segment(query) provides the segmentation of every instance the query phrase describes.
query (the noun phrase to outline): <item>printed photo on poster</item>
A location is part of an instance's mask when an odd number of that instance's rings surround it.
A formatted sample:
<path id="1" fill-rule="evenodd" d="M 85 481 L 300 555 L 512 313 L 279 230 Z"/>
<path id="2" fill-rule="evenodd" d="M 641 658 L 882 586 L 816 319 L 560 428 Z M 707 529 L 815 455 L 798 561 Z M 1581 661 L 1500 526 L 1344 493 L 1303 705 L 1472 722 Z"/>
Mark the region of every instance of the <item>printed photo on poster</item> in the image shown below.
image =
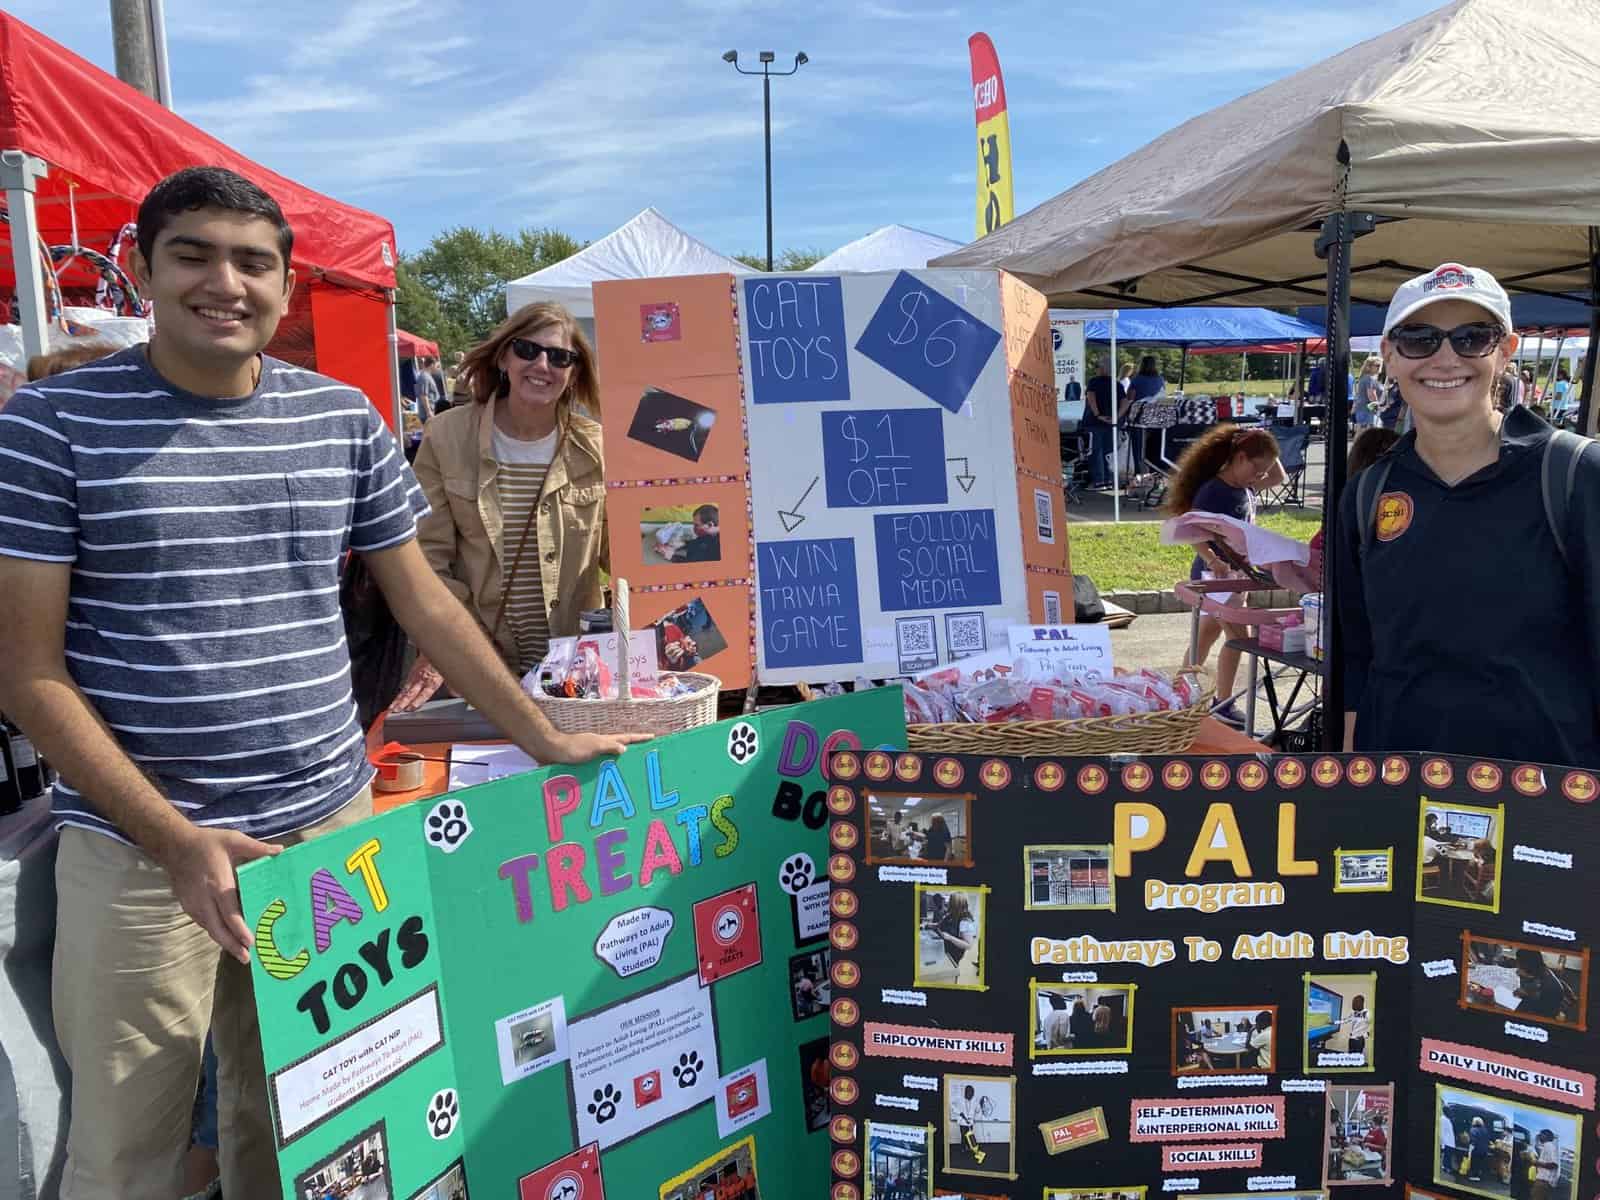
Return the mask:
<path id="1" fill-rule="evenodd" d="M 1500 861 L 1504 835 L 1503 805 L 1491 808 L 1423 800 L 1420 806 L 1417 890 L 1416 897 L 1420 902 L 1496 912 L 1500 909 Z"/>
<path id="2" fill-rule="evenodd" d="M 627 435 L 629 439 L 693 462 L 699 461 L 716 421 L 715 410 L 661 389 L 652 387 L 645 390 L 641 396 Z"/>
<path id="3" fill-rule="evenodd" d="M 1044 1194 L 1045 1200 L 1145 1200 L 1148 1188 L 1143 1185 L 1111 1188 L 1046 1188 Z"/>
<path id="4" fill-rule="evenodd" d="M 867 1149 L 865 1200 L 925 1200 L 929 1197 L 933 1170 L 933 1131 L 931 1127 L 882 1123 L 866 1120 L 864 1141 Z"/>
<path id="5" fill-rule="evenodd" d="M 694 670 L 701 663 L 727 648 L 727 643 L 701 598 L 697 597 L 657 620 L 651 627 L 655 631 L 659 666 L 661 670 L 676 671 Z"/>
<path id="6" fill-rule="evenodd" d="M 410 1197 L 410 1200 L 469 1200 L 467 1184 L 463 1160 L 458 1159 L 444 1172 Z"/>
<path id="7" fill-rule="evenodd" d="M 866 858 L 867 864 L 946 865 L 969 867 L 973 865 L 970 830 L 973 796 L 969 794 L 924 796 L 920 795 L 872 792 L 868 794 L 869 837 Z"/>
<path id="8" fill-rule="evenodd" d="M 321 1197 L 329 1195 L 367 1200 L 394 1200 L 385 1122 L 380 1120 L 295 1179 L 294 1191 L 297 1196 Z"/>
<path id="9" fill-rule="evenodd" d="M 917 883 L 915 887 L 916 949 L 913 977 L 914 986 L 974 990 L 985 990 L 983 953 L 985 940 L 986 887 L 951 887 Z"/>
<path id="10" fill-rule="evenodd" d="M 1107 844 L 1093 845 L 1037 845 L 1024 847 L 1024 865 L 1026 876 L 1025 908 L 1031 910 L 1074 909 L 1085 910 L 1115 910 L 1115 879 L 1111 871 L 1111 846 Z"/>
<path id="11" fill-rule="evenodd" d="M 827 946 L 819 949 L 795 955 L 789 959 L 791 1001 L 794 1019 L 798 1021 L 826 1013 L 831 1002 L 831 984 L 829 973 L 831 951 Z"/>
<path id="12" fill-rule="evenodd" d="M 1392 1181 L 1392 1147 L 1394 1107 L 1393 1085 L 1329 1085 L 1326 1095 L 1326 1124 L 1324 1132 L 1324 1185 L 1329 1186 L 1386 1184 Z"/>
<path id="13" fill-rule="evenodd" d="M 640 520 L 641 557 L 645 566 L 713 562 L 721 561 L 720 522 L 719 505 L 711 503 L 642 508 Z"/>
<path id="14" fill-rule="evenodd" d="M 733 1200 L 761 1200 L 757 1175 L 754 1137 L 748 1137 L 704 1160 L 660 1185 L 659 1200 L 704 1200 L 708 1196 Z"/>
<path id="15" fill-rule="evenodd" d="M 1276 1005 L 1262 1004 L 1250 1006 L 1217 1006 L 1173 1007 L 1172 1071 L 1176 1075 L 1228 1074 L 1242 1072 L 1274 1073 L 1277 1069 L 1278 1033 L 1278 1009 Z"/>
<path id="16" fill-rule="evenodd" d="M 943 1110 L 944 1171 L 956 1173 L 1015 1179 L 1015 1078 L 953 1074 L 944 1075 Z"/>
<path id="17" fill-rule="evenodd" d="M 679 306 L 675 301 L 640 305 L 641 341 L 647 343 L 678 341 L 682 339 L 681 315 Z"/>
<path id="18" fill-rule="evenodd" d="M 1376 1003 L 1377 973 L 1349 974 L 1306 974 L 1302 1009 L 1304 1037 L 1304 1070 L 1308 1072 L 1358 1072 L 1372 1070 Z"/>
<path id="19" fill-rule="evenodd" d="M 1462 1004 L 1468 1008 L 1513 1015 L 1516 1019 L 1586 1030 L 1588 950 L 1557 948 L 1463 933 Z"/>
<path id="20" fill-rule="evenodd" d="M 589 1143 L 520 1177 L 518 1181 L 518 1200 L 604 1200 L 604 1188 L 598 1143 Z"/>
<path id="21" fill-rule="evenodd" d="M 1031 1007 L 1031 1037 L 1030 1056 L 1125 1054 L 1132 1053 L 1134 984 L 1086 984 L 1044 983 L 1034 980 L 1029 983 Z"/>
<path id="22" fill-rule="evenodd" d="M 1392 890 L 1393 878 L 1393 846 L 1379 850 L 1335 849 L 1335 892 L 1387 892 Z"/>
<path id="23" fill-rule="evenodd" d="M 567 1033 L 563 998 L 558 996 L 496 1021 L 495 1028 L 503 1083 L 508 1084 L 532 1075 L 567 1058 Z"/>
<path id="24" fill-rule="evenodd" d="M 1576 1200 L 1583 1134 L 1581 1117 L 1474 1091 L 1436 1085 L 1437 1126 L 1432 1181 L 1459 1191 L 1501 1200 L 1534 1195 L 1544 1200 Z"/>
<path id="25" fill-rule="evenodd" d="M 823 1036 L 803 1044 L 798 1048 L 803 1105 L 806 1127 L 809 1132 L 818 1132 L 827 1128 L 830 1117 L 830 1104 L 829 1085 L 831 1077 L 831 1068 L 829 1060 L 829 1037 Z"/>

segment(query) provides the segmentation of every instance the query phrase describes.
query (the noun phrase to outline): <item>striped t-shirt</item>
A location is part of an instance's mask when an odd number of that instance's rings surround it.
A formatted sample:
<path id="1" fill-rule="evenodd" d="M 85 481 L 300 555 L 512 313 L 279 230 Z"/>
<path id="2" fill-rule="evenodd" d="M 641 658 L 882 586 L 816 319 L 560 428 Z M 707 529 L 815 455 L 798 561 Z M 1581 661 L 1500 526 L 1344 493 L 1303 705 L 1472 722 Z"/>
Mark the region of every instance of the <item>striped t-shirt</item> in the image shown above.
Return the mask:
<path id="1" fill-rule="evenodd" d="M 496 486 L 502 510 L 502 544 L 499 552 L 510 589 L 506 599 L 504 621 L 514 634 L 518 655 L 518 674 L 523 674 L 539 665 L 546 653 L 549 639 L 548 611 L 543 588 L 535 511 L 557 446 L 559 430 L 535 441 L 513 439 L 495 427 L 492 436 L 492 449 L 497 463 Z M 526 528 L 527 538 L 514 581 L 511 577 L 511 568 Z"/>
<path id="2" fill-rule="evenodd" d="M 316 824 L 350 801 L 372 778 L 355 709 L 338 592 L 341 559 L 346 549 L 377 550 L 406 542 L 428 505 L 387 428 L 359 390 L 264 356 L 259 384 L 247 398 L 215 399 L 184 392 L 151 369 L 142 346 L 18 390 L 0 413 L 0 555 L 73 564 L 65 639 L 66 667 L 133 760 L 193 822 L 268 837 Z M 122 836 L 64 779 L 55 789 L 54 812 L 59 823 Z"/>

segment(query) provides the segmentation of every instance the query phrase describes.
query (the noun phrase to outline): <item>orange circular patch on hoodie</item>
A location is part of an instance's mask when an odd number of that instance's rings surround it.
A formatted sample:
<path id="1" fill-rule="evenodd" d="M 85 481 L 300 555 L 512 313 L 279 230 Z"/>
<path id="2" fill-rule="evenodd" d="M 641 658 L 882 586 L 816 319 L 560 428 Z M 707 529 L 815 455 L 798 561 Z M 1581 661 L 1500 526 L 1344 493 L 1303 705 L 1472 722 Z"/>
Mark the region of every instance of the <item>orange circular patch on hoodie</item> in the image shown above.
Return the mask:
<path id="1" fill-rule="evenodd" d="M 1410 496 L 1402 492 L 1388 492 L 1380 497 L 1375 520 L 1375 533 L 1378 541 L 1391 542 L 1399 538 L 1411 525 L 1414 515 L 1414 504 Z"/>

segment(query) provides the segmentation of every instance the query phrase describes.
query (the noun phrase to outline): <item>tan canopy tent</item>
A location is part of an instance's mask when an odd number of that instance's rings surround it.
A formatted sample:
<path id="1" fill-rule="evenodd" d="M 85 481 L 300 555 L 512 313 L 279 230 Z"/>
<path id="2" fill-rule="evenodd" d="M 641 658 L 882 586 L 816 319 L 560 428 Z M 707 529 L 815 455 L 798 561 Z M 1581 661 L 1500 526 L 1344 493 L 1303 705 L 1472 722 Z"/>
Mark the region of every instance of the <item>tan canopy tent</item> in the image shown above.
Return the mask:
<path id="1" fill-rule="evenodd" d="M 1594 306 L 1600 282 L 1600 0 L 1459 0 L 1192 120 L 967 247 L 929 262 L 932 267 L 998 267 L 1024 278 L 1058 306 L 1263 305 L 1327 303 L 1330 399 L 1325 523 L 1329 545 L 1336 542 L 1348 415 L 1348 306 L 1351 298 L 1385 304 L 1397 284 L 1446 260 L 1488 268 L 1512 293 L 1581 294 Z M 1343 709 L 1342 671 L 1333 629 L 1324 702 L 1326 740 L 1336 747 Z M 1582 395 L 1581 429 L 1595 429 L 1595 355 L 1589 356 Z M 1339 584 L 1329 555 L 1325 588 L 1331 600 Z M 1591 307 L 1591 345 L 1600 337 L 1600 308 Z"/>
<path id="2" fill-rule="evenodd" d="M 970 246 L 933 260 L 929 266 L 1000 266 L 1049 294 L 1052 305 L 1216 304 L 1283 305 L 1321 302 L 1325 289 L 1314 246 L 1322 218 L 1339 211 L 1392 218 L 1358 241 L 1350 278 L 1353 298 L 1385 303 L 1397 283 L 1444 260 L 1480 264 L 1525 292 L 1589 292 L 1589 226 L 1600 224 L 1600 4 L 1593 0 L 1461 0 L 1189 121 Z"/>

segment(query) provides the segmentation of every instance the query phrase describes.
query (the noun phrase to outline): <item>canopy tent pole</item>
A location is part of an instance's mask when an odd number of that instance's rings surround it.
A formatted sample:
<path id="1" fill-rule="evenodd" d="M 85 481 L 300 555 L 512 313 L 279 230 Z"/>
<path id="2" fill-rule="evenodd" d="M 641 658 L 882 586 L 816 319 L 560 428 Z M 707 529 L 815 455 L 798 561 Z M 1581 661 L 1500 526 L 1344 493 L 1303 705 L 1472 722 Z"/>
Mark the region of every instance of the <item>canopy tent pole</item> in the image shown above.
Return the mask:
<path id="1" fill-rule="evenodd" d="M 396 292 L 390 289 L 387 294 L 388 354 L 391 395 L 391 409 L 393 420 L 393 428 L 397 440 L 403 447 L 405 440 L 399 361 L 399 341 L 397 319 Z"/>
<path id="2" fill-rule="evenodd" d="M 22 332 L 25 361 L 48 352 L 48 323 L 45 301 L 39 230 L 34 200 L 37 179 L 48 175 L 48 165 L 42 160 L 19 150 L 0 151 L 0 185 L 6 192 L 15 277 L 16 316 Z"/>
<path id="3" fill-rule="evenodd" d="M 1121 455 L 1120 438 L 1121 428 L 1118 415 L 1119 399 L 1119 380 L 1120 372 L 1117 356 L 1117 310 L 1112 309 L 1109 318 L 1110 351 L 1111 415 L 1113 438 L 1112 468 L 1113 474 L 1112 487 L 1113 497 L 1114 523 L 1120 523 L 1120 463 Z"/>
<path id="4" fill-rule="evenodd" d="M 1594 403 L 1593 396 L 1596 379 L 1596 352 L 1600 347 L 1600 229 L 1592 225 L 1588 227 L 1590 292 L 1589 299 L 1591 307 L 1588 350 L 1584 361 L 1583 382 L 1577 421 L 1577 431 L 1589 437 L 1595 437 L 1600 426 L 1600 408 Z"/>
<path id="5" fill-rule="evenodd" d="M 1179 391 L 1183 391 L 1186 383 L 1186 370 L 1189 348 L 1186 343 L 1180 349 L 1180 368 Z"/>
<path id="6" fill-rule="evenodd" d="M 1325 667 L 1323 695 L 1324 748 L 1336 752 L 1343 749 L 1345 704 L 1341 633 L 1337 619 L 1339 522 L 1340 501 L 1346 481 L 1346 458 L 1349 415 L 1349 372 L 1350 262 L 1354 241 L 1375 228 L 1374 216 L 1340 210 L 1324 219 L 1315 252 L 1327 261 L 1326 385 L 1328 401 L 1324 509 L 1325 546 L 1322 625 Z M 1340 158 L 1348 162 L 1348 151 L 1341 142 Z"/>

